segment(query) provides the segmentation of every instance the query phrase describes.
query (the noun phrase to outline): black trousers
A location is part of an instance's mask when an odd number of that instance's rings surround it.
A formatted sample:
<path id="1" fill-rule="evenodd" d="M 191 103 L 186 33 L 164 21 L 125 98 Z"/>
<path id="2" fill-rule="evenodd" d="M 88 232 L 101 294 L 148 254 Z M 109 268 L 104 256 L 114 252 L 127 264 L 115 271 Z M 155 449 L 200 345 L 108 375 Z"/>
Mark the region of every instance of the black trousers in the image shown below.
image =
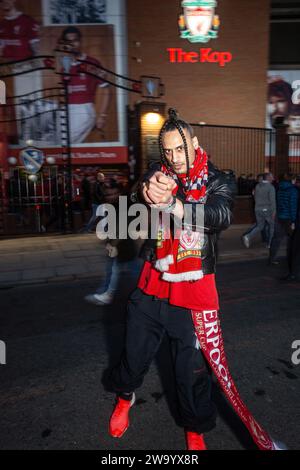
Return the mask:
<path id="1" fill-rule="evenodd" d="M 136 289 L 131 295 L 128 304 L 127 329 L 125 347 L 120 364 L 111 371 L 110 375 L 111 387 L 119 395 L 133 392 L 142 385 L 144 377 L 150 366 L 165 334 L 170 338 L 180 410 L 181 424 L 186 430 L 201 433 L 209 431 L 215 427 L 216 421 L 216 408 L 211 399 L 211 378 L 210 371 L 199 347 L 195 333 L 190 310 L 170 305 L 167 301 L 163 301 L 152 296 L 145 295 L 140 289 Z"/>

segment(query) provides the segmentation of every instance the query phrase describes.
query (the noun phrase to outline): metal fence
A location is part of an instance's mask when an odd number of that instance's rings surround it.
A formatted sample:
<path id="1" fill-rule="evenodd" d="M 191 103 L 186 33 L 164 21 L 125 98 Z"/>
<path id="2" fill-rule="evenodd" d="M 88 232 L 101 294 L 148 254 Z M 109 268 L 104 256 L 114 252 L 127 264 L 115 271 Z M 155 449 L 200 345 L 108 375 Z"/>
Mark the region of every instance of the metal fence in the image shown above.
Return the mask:
<path id="1" fill-rule="evenodd" d="M 248 175 L 251 174 L 255 176 L 269 168 L 269 164 L 272 160 L 271 158 L 275 153 L 275 135 L 273 130 L 260 128 L 208 125 L 192 124 L 196 136 L 198 137 L 200 146 L 204 148 L 209 155 L 213 163 L 221 170 L 228 169 L 232 170 L 238 178 L 242 174 Z"/>
<path id="2" fill-rule="evenodd" d="M 43 231 L 43 224 L 45 220 L 57 219 L 58 208 L 63 212 L 63 197 L 65 189 L 65 177 L 64 173 L 58 173 L 58 166 L 45 167 L 36 175 L 36 179 L 31 177 L 32 175 L 27 174 L 22 167 L 11 168 L 9 172 L 9 179 L 7 183 L 8 207 L 8 213 L 12 216 L 14 215 L 18 227 L 21 232 L 34 231 L 39 232 Z"/>
<path id="3" fill-rule="evenodd" d="M 227 126 L 192 124 L 200 145 L 207 151 L 211 160 L 220 170 L 232 170 L 238 180 L 239 194 L 244 195 L 251 194 L 257 175 L 267 170 L 274 171 L 276 159 L 276 132 L 270 129 Z M 1 185 L 0 200 L 0 234 L 3 229 L 3 220 L 4 212 L 1 202 L 6 199 L 7 212 L 17 223 L 19 232 L 35 231 L 41 232 L 44 224 L 54 221 L 54 228 L 59 226 L 64 215 L 64 196 L 66 192 L 66 185 L 67 177 L 66 170 L 53 165 L 48 167 L 44 166 L 37 176 L 37 180 L 33 181 L 23 168 L 15 167 L 9 169 L 9 178 L 6 183 Z M 287 135 L 289 160 L 288 170 L 293 174 L 300 175 L 300 135 Z"/>
<path id="4" fill-rule="evenodd" d="M 290 134 L 289 137 L 289 169 L 290 173 L 297 175 L 300 175 L 300 134 Z"/>

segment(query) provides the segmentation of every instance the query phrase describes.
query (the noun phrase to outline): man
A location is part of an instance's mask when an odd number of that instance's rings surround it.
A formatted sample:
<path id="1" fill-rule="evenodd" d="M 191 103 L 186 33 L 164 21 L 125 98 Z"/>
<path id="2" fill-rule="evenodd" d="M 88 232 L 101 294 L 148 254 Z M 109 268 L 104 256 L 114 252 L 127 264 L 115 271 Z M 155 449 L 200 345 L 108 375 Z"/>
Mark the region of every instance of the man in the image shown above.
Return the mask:
<path id="1" fill-rule="evenodd" d="M 0 12 L 4 17 L 0 22 L 0 58 L 6 62 L 11 61 L 23 60 L 31 57 L 37 55 L 39 40 L 39 25 L 34 19 L 18 10 L 16 7 L 16 0 L 0 0 Z"/>
<path id="2" fill-rule="evenodd" d="M 277 217 L 275 225 L 274 237 L 273 237 L 270 249 L 270 264 L 279 264 L 277 257 L 278 252 L 283 239 L 287 239 L 287 257 L 290 258 L 291 243 L 297 217 L 298 203 L 298 191 L 296 187 L 292 182 L 292 175 L 284 174 L 280 178 L 277 195 Z"/>
<path id="3" fill-rule="evenodd" d="M 82 143 L 95 126 L 101 132 L 106 124 L 108 109 L 111 98 L 111 93 L 109 85 L 104 79 L 98 78 L 84 73 L 84 66 L 77 60 L 83 60 L 96 67 L 102 66 L 98 60 L 87 55 L 82 50 L 82 35 L 78 27 L 70 26 L 63 31 L 59 46 L 63 44 L 68 47 L 68 52 L 73 53 L 74 59 L 68 72 L 70 74 L 68 86 L 69 98 L 70 138 L 72 144 Z M 101 98 L 100 108 L 97 116 L 95 104 Z M 100 72 L 99 68 L 96 72 Z"/>
<path id="4" fill-rule="evenodd" d="M 292 105 L 290 111 L 287 122 L 288 126 L 288 134 L 293 134 L 298 136 L 300 133 L 300 105 L 298 104 L 296 105 Z"/>
<path id="5" fill-rule="evenodd" d="M 119 365 L 112 370 L 110 376 L 110 386 L 117 395 L 117 403 L 110 419 L 109 430 L 112 437 L 121 437 L 129 426 L 129 411 L 135 400 L 135 390 L 140 387 L 166 332 L 170 336 L 182 426 L 185 430 L 188 450 L 206 450 L 203 433 L 215 428 L 216 408 L 211 399 L 211 380 L 206 360 L 214 371 L 225 393 L 247 426 L 260 448 L 274 448 L 273 444 L 246 409 L 235 388 L 227 367 L 224 363 L 224 353 L 217 320 L 213 321 L 219 308 L 215 279 L 215 249 L 217 233 L 231 225 L 233 195 L 225 177 L 208 161 L 206 153 L 201 149 L 190 125 L 178 119 L 174 110 L 170 110 L 168 119 L 161 130 L 159 140 L 163 164 L 154 169 L 145 179 L 141 191 L 143 199 L 150 208 L 155 207 L 181 221 L 192 214 L 191 226 L 178 224 L 171 229 L 162 222 L 158 229 L 157 248 L 145 263 L 136 289 L 131 295 L 128 305 L 127 332 L 124 351 Z M 206 330 L 213 337 L 206 339 L 203 334 Z M 197 225 L 203 215 L 202 226 Z M 200 215 L 197 220 L 197 211 Z"/>
<path id="6" fill-rule="evenodd" d="M 274 232 L 275 219 L 276 213 L 276 194 L 275 189 L 272 183 L 273 177 L 271 173 L 264 173 L 262 182 L 257 184 L 254 190 L 255 210 L 256 224 L 249 232 L 241 237 L 246 248 L 249 248 L 251 241 L 258 232 L 263 232 L 266 223 L 269 225 L 267 246 L 270 247 Z"/>
<path id="7" fill-rule="evenodd" d="M 288 252 L 288 265 L 289 273 L 285 277 L 281 278 L 281 281 L 294 282 L 300 282 L 300 176 L 297 176 L 296 179 L 295 186 L 298 192 L 298 196 L 297 215 L 295 225 L 295 229 L 292 235 L 291 239 L 290 248 Z"/>
<path id="8" fill-rule="evenodd" d="M 97 214 L 97 209 L 99 205 L 104 203 L 105 197 L 105 177 L 104 173 L 98 172 L 96 177 L 96 181 L 93 186 L 91 197 L 92 197 L 92 215 L 85 228 L 84 231 L 91 233 L 93 232 L 94 227 L 97 217 L 96 212 Z"/>
<path id="9" fill-rule="evenodd" d="M 15 0 L 0 0 L 0 11 L 2 18 L 0 22 L 0 62 L 20 61 L 32 58 L 39 54 L 40 32 L 39 25 L 36 20 L 17 9 Z M 27 100 L 32 98 L 30 94 L 42 88 L 42 78 L 41 71 L 37 70 L 24 74 L 20 73 L 23 66 L 16 62 L 13 66 L 13 71 L 15 74 L 13 78 L 13 93 L 15 96 L 26 95 Z M 14 110 L 20 145 L 24 146 L 26 139 L 33 137 L 26 135 L 31 125 L 31 120 L 22 121 L 24 109 L 28 110 L 28 104 L 23 103 L 24 97 L 17 100 L 20 106 L 16 106 Z M 35 128 L 40 127 L 36 125 Z"/>
<path id="10" fill-rule="evenodd" d="M 101 306 L 111 304 L 114 300 L 115 295 L 119 286 L 120 273 L 129 272 L 133 266 L 133 261 L 137 255 L 136 244 L 131 238 L 119 239 L 118 234 L 119 206 L 119 198 L 122 194 L 122 186 L 114 178 L 110 178 L 105 187 L 105 204 L 103 208 L 105 208 L 106 204 L 114 206 L 116 213 L 116 219 L 117 223 L 116 232 L 116 238 L 108 238 L 105 246 L 107 254 L 105 258 L 104 269 L 105 274 L 95 293 L 85 296 L 85 300 L 95 305 Z M 103 218 L 103 212 L 98 216 Z"/>
<path id="11" fill-rule="evenodd" d="M 84 172 L 82 175 L 81 188 L 83 196 L 83 210 L 89 210 L 90 206 L 91 196 L 91 185 L 89 180 L 86 174 Z"/>
<path id="12" fill-rule="evenodd" d="M 285 122 L 289 114 L 292 103 L 292 98 L 293 90 L 290 84 L 282 79 L 283 78 L 277 76 L 277 77 L 269 77 L 268 98 L 268 112 L 271 126 L 273 126 L 277 118 L 282 118 Z"/>

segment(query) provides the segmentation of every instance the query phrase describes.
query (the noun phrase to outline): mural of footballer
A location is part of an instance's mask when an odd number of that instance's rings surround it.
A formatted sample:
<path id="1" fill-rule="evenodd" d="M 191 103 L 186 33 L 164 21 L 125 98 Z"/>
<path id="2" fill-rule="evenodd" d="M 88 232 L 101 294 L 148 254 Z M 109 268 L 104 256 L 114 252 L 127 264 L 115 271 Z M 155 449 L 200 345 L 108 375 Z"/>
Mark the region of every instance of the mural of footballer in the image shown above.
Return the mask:
<path id="1" fill-rule="evenodd" d="M 0 0 L 0 13 L 2 17 L 0 21 L 0 58 L 2 62 L 22 60 L 35 56 L 38 52 L 39 36 L 39 24 L 31 17 L 18 10 L 16 6 L 16 0 Z"/>
<path id="2" fill-rule="evenodd" d="M 82 33 L 76 26 L 70 26 L 63 30 L 59 43 L 59 50 L 63 44 L 72 56 L 68 72 L 70 76 L 68 85 L 69 103 L 70 135 L 70 139 L 72 144 L 82 143 L 88 135 L 95 127 L 101 132 L 106 124 L 107 113 L 111 99 L 111 90 L 109 84 L 99 77 L 95 77 L 82 72 L 81 63 L 77 60 L 84 60 L 95 66 L 101 66 L 100 62 L 96 59 L 89 56 L 82 51 Z M 101 90 L 101 98 L 100 108 L 97 113 L 95 104 L 96 103 L 98 90 Z M 68 58 L 64 65 L 65 70 L 68 62 Z"/>

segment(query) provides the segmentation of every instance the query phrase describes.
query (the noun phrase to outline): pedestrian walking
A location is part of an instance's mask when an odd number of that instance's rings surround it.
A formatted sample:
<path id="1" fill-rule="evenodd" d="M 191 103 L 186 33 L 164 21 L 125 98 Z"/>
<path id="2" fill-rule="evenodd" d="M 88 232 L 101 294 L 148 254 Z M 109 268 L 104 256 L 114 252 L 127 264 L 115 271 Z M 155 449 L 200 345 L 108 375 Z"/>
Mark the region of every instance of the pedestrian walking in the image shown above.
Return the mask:
<path id="1" fill-rule="evenodd" d="M 257 234 L 264 231 L 266 223 L 268 224 L 268 234 L 267 247 L 270 248 L 272 239 L 274 234 L 274 230 L 276 213 L 276 194 L 275 189 L 272 183 L 273 177 L 271 173 L 265 173 L 261 182 L 257 184 L 254 190 L 255 210 L 256 225 L 247 233 L 243 235 L 242 240 L 246 248 L 250 247 L 252 241 Z"/>
<path id="2" fill-rule="evenodd" d="M 295 185 L 297 189 L 298 193 L 298 197 L 297 216 L 295 224 L 295 229 L 292 235 L 291 242 L 291 246 L 288 253 L 288 266 L 289 272 L 286 276 L 281 279 L 282 281 L 295 282 L 300 282 L 300 177 L 297 177 Z"/>
<path id="3" fill-rule="evenodd" d="M 85 300 L 96 305 L 102 306 L 111 304 L 113 301 L 119 285 L 121 273 L 127 272 L 132 268 L 134 268 L 133 263 L 137 256 L 137 250 L 135 242 L 129 237 L 122 239 L 119 238 L 119 198 L 122 194 L 122 188 L 112 177 L 106 185 L 104 196 L 105 198 L 105 205 L 102 206 L 104 210 L 107 204 L 111 204 L 115 209 L 117 226 L 116 224 L 116 238 L 108 238 L 105 245 L 106 253 L 104 271 L 102 280 L 95 293 L 90 294 L 85 297 Z M 127 197 L 127 205 L 129 204 L 129 200 Z"/>
<path id="4" fill-rule="evenodd" d="M 292 182 L 292 175 L 284 174 L 280 179 L 278 187 L 277 198 L 277 216 L 275 226 L 274 236 L 271 243 L 270 252 L 270 264 L 278 264 L 279 262 L 277 257 L 279 249 L 283 240 L 287 239 L 287 258 L 290 258 L 291 243 L 296 221 L 298 205 L 298 191 L 296 187 Z"/>
<path id="5" fill-rule="evenodd" d="M 94 227 L 97 219 L 97 210 L 98 206 L 104 203 L 105 199 L 104 195 L 105 193 L 105 176 L 102 172 L 98 172 L 96 177 L 96 181 L 93 186 L 92 191 L 92 214 L 90 219 L 82 231 L 91 233 L 94 231 Z"/>

